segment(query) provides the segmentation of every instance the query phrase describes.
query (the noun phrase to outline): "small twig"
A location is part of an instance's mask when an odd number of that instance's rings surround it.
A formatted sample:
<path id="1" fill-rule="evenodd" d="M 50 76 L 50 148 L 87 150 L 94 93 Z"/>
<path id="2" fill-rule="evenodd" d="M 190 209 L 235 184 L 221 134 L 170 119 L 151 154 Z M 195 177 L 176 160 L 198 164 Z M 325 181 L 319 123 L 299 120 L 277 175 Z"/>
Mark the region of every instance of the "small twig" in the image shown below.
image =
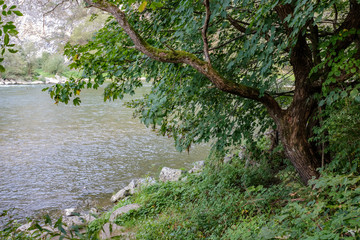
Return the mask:
<path id="1" fill-rule="evenodd" d="M 175 53 L 175 50 L 168 45 L 164 43 L 163 43 L 165 47 L 166 47 L 170 50 Z"/>
<path id="2" fill-rule="evenodd" d="M 239 36 L 238 36 L 230 40 L 226 41 L 226 42 L 215 47 L 209 49 L 209 51 L 212 51 L 223 47 L 243 37 L 247 35 L 241 35 Z M 195 54 L 199 54 L 202 53 L 202 50 L 195 52 Z"/>
<path id="3" fill-rule="evenodd" d="M 206 9 L 206 15 L 204 23 L 202 30 L 202 36 L 204 45 L 204 49 L 205 61 L 208 61 L 206 62 L 210 63 L 209 48 L 208 40 L 207 36 L 207 32 L 209 24 L 211 13 L 210 11 L 209 0 L 204 0 L 204 4 Z"/>
<path id="4" fill-rule="evenodd" d="M 325 162 L 324 164 L 325 153 L 325 146 L 324 141 L 322 141 L 321 150 L 321 168 L 325 168 L 324 167 Z M 319 117 L 320 122 L 320 126 L 322 129 L 323 122 L 322 113 L 322 109 L 323 108 L 319 107 L 319 113 L 320 119 Z M 322 137 L 324 138 L 324 134 L 321 135 L 323 135 Z"/>
<path id="5" fill-rule="evenodd" d="M 303 198 L 294 198 L 296 199 L 291 199 L 291 202 L 299 201 L 302 202 L 306 200 Z"/>
<path id="6" fill-rule="evenodd" d="M 336 29 L 336 28 L 338 17 L 338 12 L 337 8 L 336 3 L 334 3 L 334 7 L 335 17 L 333 23 L 333 27 L 335 31 Z"/>
<path id="7" fill-rule="evenodd" d="M 293 96 L 294 92 L 294 90 L 291 91 L 278 93 L 271 93 L 271 95 L 275 97 L 286 96 Z"/>
<path id="8" fill-rule="evenodd" d="M 55 5 L 55 7 L 54 7 L 50 10 L 47 12 L 42 15 L 45 16 L 54 12 L 56 9 L 57 8 L 62 5 L 66 2 L 70 1 L 68 0 L 62 0 L 61 2 Z"/>

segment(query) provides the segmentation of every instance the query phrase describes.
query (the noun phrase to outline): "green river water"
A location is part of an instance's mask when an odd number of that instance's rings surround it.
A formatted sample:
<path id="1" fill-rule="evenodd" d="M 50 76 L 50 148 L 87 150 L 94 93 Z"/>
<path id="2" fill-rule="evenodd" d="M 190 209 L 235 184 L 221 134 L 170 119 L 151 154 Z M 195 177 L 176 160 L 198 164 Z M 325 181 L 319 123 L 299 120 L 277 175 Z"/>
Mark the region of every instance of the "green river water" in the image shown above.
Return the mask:
<path id="1" fill-rule="evenodd" d="M 0 210 L 15 208 L 17 213 L 21 216 L 29 216 L 43 212 L 87 205 L 110 206 L 110 195 L 129 183 L 131 179 L 148 175 L 157 177 L 163 166 L 178 168 L 190 168 L 193 162 L 205 159 L 210 148 L 206 145 L 193 148 L 189 154 L 176 152 L 172 139 L 160 136 L 140 123 L 139 119 L 132 119 L 132 110 L 124 107 L 122 101 L 108 102 L 104 103 L 101 90 L 86 90 L 81 93 L 82 102 L 81 106 L 63 105 L 56 105 L 46 92 L 40 90 L 45 86 L 9 86 L 0 88 Z M 134 97 L 141 97 L 142 93 L 148 90 L 150 86 L 140 89 Z"/>

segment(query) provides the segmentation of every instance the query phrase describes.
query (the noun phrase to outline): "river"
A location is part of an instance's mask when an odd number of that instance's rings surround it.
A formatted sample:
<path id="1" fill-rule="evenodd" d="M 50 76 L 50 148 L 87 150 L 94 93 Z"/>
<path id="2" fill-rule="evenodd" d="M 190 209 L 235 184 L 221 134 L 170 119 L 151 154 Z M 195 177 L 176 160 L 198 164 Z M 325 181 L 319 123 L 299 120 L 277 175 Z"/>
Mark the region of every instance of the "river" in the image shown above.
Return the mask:
<path id="1" fill-rule="evenodd" d="M 166 166 L 176 168 L 190 168 L 193 162 L 204 159 L 208 153 L 208 146 L 198 146 L 192 149 L 189 154 L 176 152 L 172 139 L 160 136 L 140 123 L 139 119 L 132 119 L 132 109 L 125 108 L 122 101 L 108 102 L 104 103 L 101 90 L 85 90 L 81 93 L 82 105 L 78 106 L 60 104 L 56 105 L 46 92 L 40 90 L 45 86 L 9 86 L 0 88 L 0 211 L 12 208 L 16 209 L 16 213 L 21 216 L 31 216 L 35 214 L 89 204 L 107 206 L 111 204 L 109 199 L 112 194 L 129 183 L 131 179 L 149 175 L 157 177 L 162 167 Z M 139 90 L 134 97 L 141 97 L 142 93 L 148 90 L 149 86 Z"/>

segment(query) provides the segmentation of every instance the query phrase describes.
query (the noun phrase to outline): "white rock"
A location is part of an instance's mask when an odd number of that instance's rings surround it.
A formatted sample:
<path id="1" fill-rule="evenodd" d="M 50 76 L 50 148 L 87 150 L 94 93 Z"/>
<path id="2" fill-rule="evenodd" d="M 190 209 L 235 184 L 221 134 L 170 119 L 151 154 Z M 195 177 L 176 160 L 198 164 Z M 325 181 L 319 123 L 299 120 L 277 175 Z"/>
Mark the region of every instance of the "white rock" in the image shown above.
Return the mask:
<path id="1" fill-rule="evenodd" d="M 129 195 L 130 195 L 129 190 L 130 189 L 124 189 L 126 188 L 122 189 L 114 195 L 111 197 L 111 201 L 113 202 L 117 202 L 119 200 L 124 198 Z"/>
<path id="2" fill-rule="evenodd" d="M 146 177 L 148 178 L 134 179 L 124 188 L 111 197 L 111 201 L 114 202 L 121 200 L 130 195 L 132 195 L 136 192 L 143 187 L 149 186 L 155 184 L 156 182 L 156 180 L 155 179 L 151 177 Z"/>
<path id="3" fill-rule="evenodd" d="M 140 208 L 141 206 L 137 204 L 130 204 L 125 206 L 124 206 L 117 209 L 111 214 L 109 220 L 112 222 L 119 216 L 128 212 L 132 210 L 136 210 Z"/>
<path id="4" fill-rule="evenodd" d="M 159 180 L 163 182 L 172 181 L 178 181 L 180 178 L 182 174 L 182 170 L 178 169 L 174 169 L 166 167 L 163 167 L 161 171 L 159 176 Z"/>
<path id="5" fill-rule="evenodd" d="M 64 210 L 65 212 L 65 216 L 74 216 L 75 212 L 76 214 L 75 210 L 77 209 L 73 208 L 69 208 Z"/>
<path id="6" fill-rule="evenodd" d="M 111 223 L 106 223 L 102 228 L 102 229 L 99 234 L 99 239 L 105 240 L 106 239 L 110 239 L 116 236 L 120 236 L 124 234 L 123 232 L 125 228 L 126 227 L 118 226 L 117 224 Z"/>
<path id="7" fill-rule="evenodd" d="M 86 220 L 82 217 L 78 216 L 71 216 L 69 217 L 64 217 L 62 221 L 64 223 L 69 227 L 72 226 L 82 226 L 86 224 Z"/>
<path id="8" fill-rule="evenodd" d="M 17 231 L 24 232 L 26 231 L 32 226 L 33 222 L 28 222 L 30 223 L 27 223 L 23 225 L 18 228 L 17 227 Z"/>
<path id="9" fill-rule="evenodd" d="M 46 83 L 49 84 L 53 84 L 51 83 L 56 84 L 60 82 L 56 79 L 54 78 L 45 77 Z"/>
<path id="10" fill-rule="evenodd" d="M 89 212 L 92 214 L 97 214 L 100 212 L 95 208 L 91 208 Z"/>
<path id="11" fill-rule="evenodd" d="M 195 162 L 193 165 L 193 168 L 188 171 L 190 173 L 198 173 L 202 172 L 205 165 L 205 162 L 203 161 L 197 161 L 199 162 Z"/>

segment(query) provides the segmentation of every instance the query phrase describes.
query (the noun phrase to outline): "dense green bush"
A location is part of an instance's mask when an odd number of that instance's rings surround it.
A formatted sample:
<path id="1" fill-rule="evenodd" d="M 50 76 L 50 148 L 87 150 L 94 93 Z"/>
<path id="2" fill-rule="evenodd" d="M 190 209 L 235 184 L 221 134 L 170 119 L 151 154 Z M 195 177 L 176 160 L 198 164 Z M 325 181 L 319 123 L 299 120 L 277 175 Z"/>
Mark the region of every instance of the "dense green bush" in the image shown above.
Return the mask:
<path id="1" fill-rule="evenodd" d="M 360 168 L 360 107 L 359 103 L 346 94 L 345 94 L 343 98 L 329 105 L 325 108 L 321 117 L 321 126 L 314 129 L 316 134 L 317 134 L 316 139 L 318 139 L 324 144 L 325 148 L 324 150 L 327 155 L 327 162 L 331 162 L 326 166 L 330 171 L 346 174 L 351 173 L 360 174 Z"/>
<path id="2" fill-rule="evenodd" d="M 47 60 L 43 63 L 42 68 L 44 71 L 53 74 L 62 74 L 66 69 L 67 71 L 67 66 L 65 65 L 65 61 L 63 56 L 59 54 L 52 54 L 54 55 L 50 55 Z"/>

